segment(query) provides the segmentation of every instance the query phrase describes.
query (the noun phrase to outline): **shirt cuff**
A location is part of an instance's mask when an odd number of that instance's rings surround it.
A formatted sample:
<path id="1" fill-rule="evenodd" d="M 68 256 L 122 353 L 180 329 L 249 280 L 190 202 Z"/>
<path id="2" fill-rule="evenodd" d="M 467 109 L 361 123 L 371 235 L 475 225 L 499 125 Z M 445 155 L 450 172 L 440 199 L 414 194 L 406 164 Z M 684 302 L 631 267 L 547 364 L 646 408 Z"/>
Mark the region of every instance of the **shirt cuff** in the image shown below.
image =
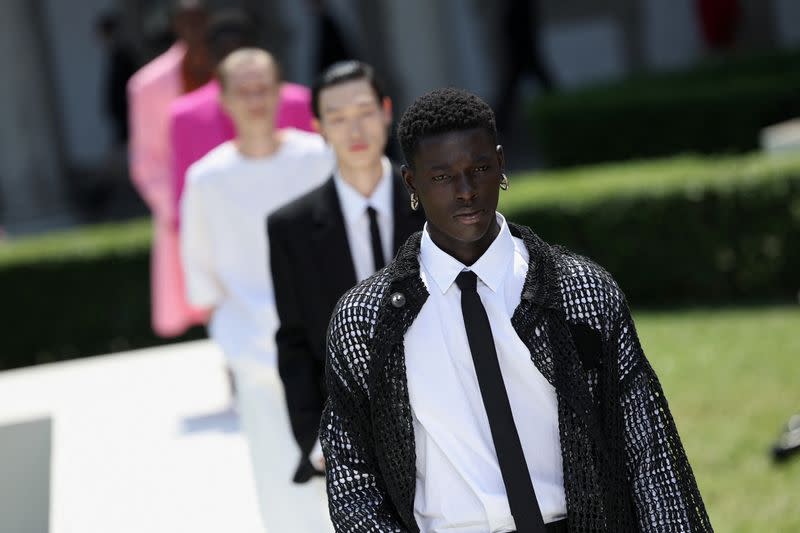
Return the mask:
<path id="1" fill-rule="evenodd" d="M 309 460 L 315 469 L 320 470 L 324 470 L 321 467 L 324 461 L 324 455 L 321 446 L 320 440 L 317 439 L 313 448 L 308 457 Z"/>

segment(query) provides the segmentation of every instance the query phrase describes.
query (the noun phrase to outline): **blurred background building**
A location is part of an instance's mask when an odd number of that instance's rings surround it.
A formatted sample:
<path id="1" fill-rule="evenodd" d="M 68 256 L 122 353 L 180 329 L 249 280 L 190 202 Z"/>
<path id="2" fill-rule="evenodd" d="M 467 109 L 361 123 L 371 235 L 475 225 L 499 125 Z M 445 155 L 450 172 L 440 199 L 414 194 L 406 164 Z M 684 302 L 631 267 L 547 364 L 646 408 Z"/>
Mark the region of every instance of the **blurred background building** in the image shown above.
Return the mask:
<path id="1" fill-rule="evenodd" d="M 124 155 L 114 154 L 113 126 L 104 113 L 102 89 L 108 53 L 94 28 L 102 13 L 115 12 L 122 18 L 121 35 L 143 63 L 169 45 L 168 0 L 6 0 L 0 3 L 0 68 L 5 73 L 0 92 L 0 224 L 8 234 L 27 233 L 82 222 L 126 217 L 145 213 L 125 175 Z M 542 1 L 538 3 L 538 40 L 542 57 L 563 90 L 618 79 L 634 73 L 679 69 L 720 54 L 788 48 L 800 45 L 800 3 L 793 0 L 741 0 L 737 2 L 692 0 L 598 0 L 591 2 Z M 502 2 L 486 0 L 329 0 L 326 4 L 354 55 L 376 65 L 387 81 L 399 113 L 417 94 L 438 86 L 455 85 L 469 89 L 495 103 L 498 93 L 496 81 L 504 68 Z M 262 44 L 279 56 L 289 80 L 309 84 L 315 72 L 316 33 L 312 3 L 293 0 L 218 0 L 210 5 L 243 6 L 256 16 L 262 29 Z M 725 4 L 739 5 L 737 14 L 725 12 Z"/>

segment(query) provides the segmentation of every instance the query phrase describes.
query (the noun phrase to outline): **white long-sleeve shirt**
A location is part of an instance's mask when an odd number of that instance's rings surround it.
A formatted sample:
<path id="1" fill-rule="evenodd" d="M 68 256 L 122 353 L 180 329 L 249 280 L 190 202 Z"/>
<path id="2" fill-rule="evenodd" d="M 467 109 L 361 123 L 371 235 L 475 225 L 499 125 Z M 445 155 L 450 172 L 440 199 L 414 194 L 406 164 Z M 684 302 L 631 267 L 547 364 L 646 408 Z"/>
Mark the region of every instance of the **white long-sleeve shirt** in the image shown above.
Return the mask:
<path id="1" fill-rule="evenodd" d="M 186 187 L 182 202 L 181 250 L 188 299 L 195 306 L 214 309 L 209 326 L 210 334 L 232 362 L 244 358 L 273 366 L 276 361 L 276 350 L 274 338 L 278 323 L 270 270 L 268 242 L 266 234 L 266 217 L 271 212 L 322 183 L 331 174 L 334 164 L 333 154 L 318 135 L 289 129 L 284 131 L 284 138 L 276 153 L 266 158 L 247 158 L 240 153 L 233 141 L 223 143 L 189 168 Z"/>

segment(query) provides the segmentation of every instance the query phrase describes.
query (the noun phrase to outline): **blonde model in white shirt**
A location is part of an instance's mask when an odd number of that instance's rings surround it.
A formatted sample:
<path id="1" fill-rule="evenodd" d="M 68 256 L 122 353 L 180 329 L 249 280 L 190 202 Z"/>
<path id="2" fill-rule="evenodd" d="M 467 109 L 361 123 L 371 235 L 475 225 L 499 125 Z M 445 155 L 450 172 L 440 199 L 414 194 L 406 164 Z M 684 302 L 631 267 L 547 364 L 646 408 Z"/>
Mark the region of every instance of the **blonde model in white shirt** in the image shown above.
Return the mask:
<path id="1" fill-rule="evenodd" d="M 189 300 L 194 304 L 211 310 L 210 335 L 222 348 L 233 372 L 237 388 L 237 405 L 242 426 L 250 447 L 259 505 L 264 523 L 268 532 L 288 531 L 318 533 L 331 530 L 322 481 L 301 486 L 292 484 L 291 478 L 295 451 L 286 411 L 283 389 L 277 372 L 274 336 L 278 324 L 269 265 L 269 249 L 264 237 L 264 224 L 268 214 L 321 183 L 332 172 L 333 156 L 318 135 L 292 130 L 275 131 L 274 122 L 280 87 L 279 70 L 272 56 L 260 49 L 241 49 L 229 55 L 219 67 L 223 104 L 235 124 L 236 138 L 213 150 L 189 169 L 186 189 L 182 202 L 182 254 Z"/>

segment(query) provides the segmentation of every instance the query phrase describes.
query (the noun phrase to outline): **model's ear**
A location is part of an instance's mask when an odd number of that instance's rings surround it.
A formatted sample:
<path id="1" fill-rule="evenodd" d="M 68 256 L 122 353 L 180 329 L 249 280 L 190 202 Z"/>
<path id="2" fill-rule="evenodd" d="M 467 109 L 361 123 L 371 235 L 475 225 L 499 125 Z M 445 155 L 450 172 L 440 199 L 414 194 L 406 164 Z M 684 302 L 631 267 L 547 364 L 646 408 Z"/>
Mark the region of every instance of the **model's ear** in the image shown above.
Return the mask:
<path id="1" fill-rule="evenodd" d="M 392 119 L 393 106 L 392 101 L 390 97 L 387 96 L 383 98 L 382 107 L 384 115 L 384 119 L 387 125 L 387 126 L 391 125 Z"/>
<path id="2" fill-rule="evenodd" d="M 503 172 L 505 171 L 505 160 L 504 151 L 502 145 L 498 144 L 496 147 L 496 151 L 497 159 L 500 171 Z"/>
<path id="3" fill-rule="evenodd" d="M 221 87 L 220 91 L 217 97 L 223 110 L 230 116 L 230 110 L 226 92 L 224 88 Z"/>
<path id="4" fill-rule="evenodd" d="M 401 174 L 406 188 L 410 195 L 416 192 L 414 172 L 409 166 L 405 164 L 401 166 Z"/>
<path id="5" fill-rule="evenodd" d="M 318 118 L 314 117 L 313 119 L 312 117 L 312 126 L 313 130 L 322 136 L 327 143 L 327 139 L 323 130 L 322 127 L 320 120 Z"/>

